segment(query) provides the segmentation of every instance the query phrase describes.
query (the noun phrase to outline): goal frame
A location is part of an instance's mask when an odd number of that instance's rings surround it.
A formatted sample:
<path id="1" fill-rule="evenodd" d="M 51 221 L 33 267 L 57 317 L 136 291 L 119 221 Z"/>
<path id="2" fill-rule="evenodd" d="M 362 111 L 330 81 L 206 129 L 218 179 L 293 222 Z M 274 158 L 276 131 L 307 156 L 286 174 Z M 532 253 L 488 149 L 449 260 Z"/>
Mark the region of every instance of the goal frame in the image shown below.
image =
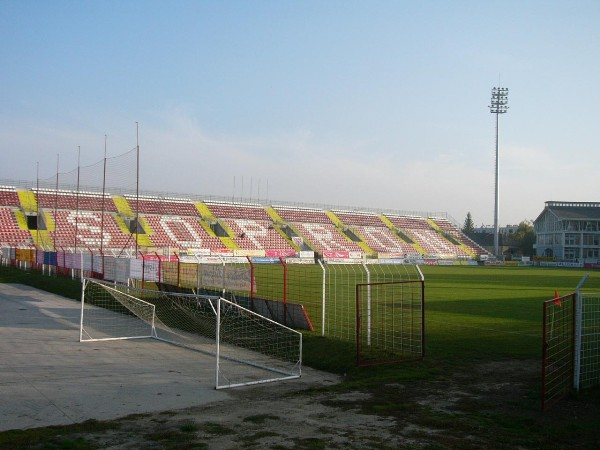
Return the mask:
<path id="1" fill-rule="evenodd" d="M 79 342 L 108 341 L 134 339 L 154 339 L 212 356 L 215 362 L 215 390 L 300 378 L 302 361 L 302 333 L 258 314 L 222 297 L 143 290 L 85 278 L 82 284 Z M 182 302 L 191 302 L 197 306 L 197 310 L 184 310 L 181 317 L 184 323 L 175 322 L 165 311 L 181 313 Z M 123 291 L 127 291 L 154 296 L 157 301 L 163 302 L 162 311 L 157 311 L 156 305 Z M 129 323 L 133 332 L 129 335 L 123 332 L 125 323 L 125 332 Z M 91 286 L 95 289 L 101 289 L 99 294 L 85 290 Z M 114 329 L 110 329 L 112 317 L 119 324 Z M 99 312 L 100 319 L 96 322 L 92 311 Z M 95 294 L 102 298 L 98 301 L 91 299 Z M 164 303 L 173 300 L 179 303 Z M 145 314 L 138 314 L 141 309 Z"/>

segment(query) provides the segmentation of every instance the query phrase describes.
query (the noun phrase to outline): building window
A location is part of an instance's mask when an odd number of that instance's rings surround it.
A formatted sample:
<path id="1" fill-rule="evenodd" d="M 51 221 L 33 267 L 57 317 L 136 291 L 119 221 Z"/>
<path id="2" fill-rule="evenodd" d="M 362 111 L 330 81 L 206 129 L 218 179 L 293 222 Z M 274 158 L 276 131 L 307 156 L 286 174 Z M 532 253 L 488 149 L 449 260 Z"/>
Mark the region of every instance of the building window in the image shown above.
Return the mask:
<path id="1" fill-rule="evenodd" d="M 565 234 L 565 245 L 580 245 L 580 235 L 578 234 L 569 233 Z"/>

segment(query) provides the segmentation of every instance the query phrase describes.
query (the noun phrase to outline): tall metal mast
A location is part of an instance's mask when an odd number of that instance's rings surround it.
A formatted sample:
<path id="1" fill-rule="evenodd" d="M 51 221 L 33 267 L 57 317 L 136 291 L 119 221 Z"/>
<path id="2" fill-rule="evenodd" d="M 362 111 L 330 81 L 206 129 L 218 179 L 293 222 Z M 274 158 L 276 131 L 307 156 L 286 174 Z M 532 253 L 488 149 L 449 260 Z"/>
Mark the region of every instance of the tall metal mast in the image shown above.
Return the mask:
<path id="1" fill-rule="evenodd" d="M 495 198 L 494 221 L 494 252 L 497 258 L 501 257 L 499 249 L 499 115 L 507 112 L 508 108 L 508 88 L 494 87 L 492 90 L 490 109 L 491 113 L 496 115 L 495 158 Z"/>

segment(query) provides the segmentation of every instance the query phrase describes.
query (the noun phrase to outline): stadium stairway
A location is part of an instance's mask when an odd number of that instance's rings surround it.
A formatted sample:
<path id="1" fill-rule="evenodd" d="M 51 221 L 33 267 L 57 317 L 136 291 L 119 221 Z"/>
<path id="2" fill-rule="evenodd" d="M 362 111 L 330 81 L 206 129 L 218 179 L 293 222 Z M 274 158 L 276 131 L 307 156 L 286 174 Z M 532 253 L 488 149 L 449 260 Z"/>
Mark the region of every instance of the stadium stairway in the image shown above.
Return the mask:
<path id="1" fill-rule="evenodd" d="M 285 222 L 273 207 L 267 206 L 263 208 L 265 209 L 265 210 L 268 214 L 275 224 L 281 224 L 285 223 Z"/>
<path id="2" fill-rule="evenodd" d="M 131 233 L 125 221 L 121 215 L 116 215 L 115 218 L 116 223 L 123 233 L 127 235 Z"/>
<path id="3" fill-rule="evenodd" d="M 22 209 L 26 212 L 34 212 L 38 211 L 38 207 L 36 199 L 33 191 L 27 190 L 28 191 L 22 190 L 18 190 L 17 193 L 20 203 Z"/>
<path id="4" fill-rule="evenodd" d="M 285 232 L 283 228 L 289 226 L 277 212 L 273 207 L 269 206 L 263 207 L 273 221 L 273 226 L 290 245 L 297 251 L 301 250 L 292 240 L 290 236 Z"/>
<path id="5" fill-rule="evenodd" d="M 398 229 L 398 232 L 409 237 L 412 241 L 411 245 L 413 246 L 418 253 L 422 255 L 426 255 L 428 253 L 418 242 L 413 236 L 411 236 L 409 231 L 407 230 L 402 229 Z M 400 236 L 398 233 L 396 235 Z"/>
<path id="6" fill-rule="evenodd" d="M 39 249 L 44 249 L 46 250 L 54 248 L 54 243 L 50 233 L 48 230 L 30 230 L 35 247 Z"/>
<path id="7" fill-rule="evenodd" d="M 46 230 L 29 230 L 27 224 L 27 219 L 25 213 L 21 210 L 14 211 L 17 222 L 20 229 L 25 231 L 29 231 L 32 241 L 36 248 L 45 249 L 54 249 L 54 243 L 49 231 L 55 231 L 55 225 L 51 215 L 45 212 L 38 212 L 44 215 L 45 222 L 48 229 Z"/>
<path id="8" fill-rule="evenodd" d="M 134 218 L 135 215 L 128 201 L 125 197 L 119 196 L 113 196 L 112 199 L 117 209 L 118 213 L 124 217 L 129 218 Z M 129 231 L 126 232 L 129 233 Z"/>
<path id="9" fill-rule="evenodd" d="M 223 237 L 219 236 L 219 238 L 223 243 L 227 249 L 231 250 L 235 250 L 239 249 L 239 246 L 234 242 L 233 238 L 227 237 Z"/>
<path id="10" fill-rule="evenodd" d="M 387 217 L 383 215 L 378 215 L 379 218 L 390 230 L 395 231 L 396 231 L 396 227 L 394 225 Z"/>
<path id="11" fill-rule="evenodd" d="M 149 235 L 154 235 L 154 230 L 150 226 L 147 220 L 142 216 L 138 216 L 138 221 L 141 226 L 145 232 L 145 234 L 138 234 L 137 237 L 138 246 L 144 248 L 154 247 L 154 245 Z M 128 229 L 126 233 L 129 233 Z"/>
<path id="12" fill-rule="evenodd" d="M 344 226 L 342 222 L 334 213 L 330 211 L 326 211 L 325 213 L 336 227 L 337 228 L 339 229 L 343 227 Z"/>
<path id="13" fill-rule="evenodd" d="M 351 231 L 361 240 L 358 242 L 356 242 L 363 250 L 367 254 L 374 256 L 378 253 L 371 248 L 370 248 L 366 242 L 366 240 L 361 234 L 354 230 Z"/>
<path id="14" fill-rule="evenodd" d="M 201 226 L 205 229 L 208 234 L 213 237 L 218 237 L 226 248 L 230 250 L 240 249 L 231 236 L 235 236 L 235 234 L 226 223 L 217 219 L 210 210 L 208 206 L 201 202 L 194 202 L 194 205 L 198 211 L 202 219 L 200 222 Z M 210 223 L 218 223 L 227 234 L 229 236 L 217 236 L 212 228 L 211 229 Z"/>
<path id="15" fill-rule="evenodd" d="M 372 255 L 377 253 L 367 245 L 363 237 L 358 234 L 353 230 L 342 222 L 333 211 L 326 211 L 326 214 L 330 219 L 338 230 L 340 234 L 350 241 L 356 244 L 366 253 Z M 355 241 L 350 238 L 343 230 L 347 230 L 345 229 L 350 229 L 352 233 L 359 239 L 359 241 Z"/>
<path id="16" fill-rule="evenodd" d="M 304 245 L 310 249 L 310 251 L 316 252 L 318 251 L 314 243 L 308 239 L 293 226 L 289 223 L 288 226 L 296 236 L 301 237 L 303 241 Z M 298 246 L 294 244 L 293 245 L 294 248 L 298 248 Z M 286 232 L 286 237 L 291 240 L 289 236 L 288 237 Z"/>
<path id="17" fill-rule="evenodd" d="M 422 254 L 426 253 L 424 249 L 414 240 L 406 230 L 402 230 L 397 227 L 384 215 L 379 215 L 380 220 L 391 230 L 395 233 L 395 234 L 401 241 L 411 245 L 418 253 Z"/>
<path id="18" fill-rule="evenodd" d="M 117 225 L 124 235 L 130 235 L 133 242 L 135 239 L 135 233 L 132 233 L 124 219 L 122 215 L 116 214 L 114 217 Z M 139 247 L 148 247 L 152 246 L 152 243 L 146 234 L 141 233 L 137 235 L 137 242 Z M 145 220 L 140 216 L 138 216 L 138 220 L 143 230 L 146 230 L 146 227 L 149 226 Z"/>
<path id="19" fill-rule="evenodd" d="M 27 221 L 26 217 L 24 212 L 20 210 L 16 210 L 14 211 L 16 219 L 20 229 L 23 230 L 28 230 Z"/>
<path id="20" fill-rule="evenodd" d="M 216 217 L 214 216 L 210 210 L 207 205 L 201 202 L 194 202 L 194 205 L 198 211 L 201 217 L 206 221 L 217 221 Z"/>
<path id="21" fill-rule="evenodd" d="M 450 244 L 455 245 L 462 249 L 465 253 L 472 257 L 476 256 L 472 250 L 465 246 L 463 242 L 458 241 L 455 239 L 453 239 L 455 242 L 449 239 L 443 232 L 437 223 L 428 217 L 427 222 L 440 236 L 442 238 L 449 242 Z"/>

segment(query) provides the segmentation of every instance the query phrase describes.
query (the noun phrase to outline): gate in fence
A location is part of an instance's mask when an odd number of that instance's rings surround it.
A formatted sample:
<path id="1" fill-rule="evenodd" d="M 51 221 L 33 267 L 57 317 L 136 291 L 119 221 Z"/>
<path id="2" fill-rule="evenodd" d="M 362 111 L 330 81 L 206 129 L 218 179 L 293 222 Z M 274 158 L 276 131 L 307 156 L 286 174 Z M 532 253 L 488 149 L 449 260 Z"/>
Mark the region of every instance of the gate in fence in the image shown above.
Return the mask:
<path id="1" fill-rule="evenodd" d="M 570 393 L 573 389 L 578 390 L 600 385 L 600 293 L 584 293 L 580 291 L 588 276 L 586 275 L 579 284 L 575 293 L 545 301 L 543 305 L 543 340 L 542 363 L 542 389 L 541 402 L 542 410 L 547 410 Z"/>

